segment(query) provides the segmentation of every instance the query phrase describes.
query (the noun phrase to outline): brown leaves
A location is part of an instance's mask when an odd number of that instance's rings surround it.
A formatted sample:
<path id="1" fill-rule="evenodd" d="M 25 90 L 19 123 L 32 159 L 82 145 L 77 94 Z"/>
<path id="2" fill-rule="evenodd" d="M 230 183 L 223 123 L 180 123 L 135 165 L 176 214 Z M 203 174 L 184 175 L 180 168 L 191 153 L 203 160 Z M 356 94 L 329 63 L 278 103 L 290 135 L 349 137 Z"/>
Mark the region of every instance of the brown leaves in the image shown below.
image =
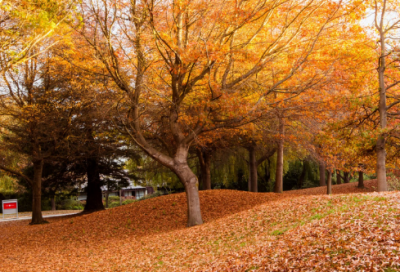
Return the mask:
<path id="1" fill-rule="evenodd" d="M 38 226 L 26 226 L 27 222 L 0 223 L 2 268 L 29 271 L 150 271 L 156 270 L 165 271 L 242 271 L 254 269 L 271 271 L 294 270 L 312 270 L 316 267 L 326 271 L 337 270 L 374 270 L 384 267 L 397 267 L 397 253 L 400 249 L 400 233 L 398 229 L 400 204 L 398 200 L 399 193 L 306 196 L 319 188 L 315 188 L 282 194 L 264 193 L 253 193 L 225 190 L 200 191 L 202 211 L 205 224 L 186 229 L 186 202 L 184 194 L 170 195 L 138 202 L 125 206 L 77 217 L 51 219 L 51 224 Z M 333 186 L 333 192 L 344 191 L 355 192 L 355 183 Z M 375 181 L 367 181 L 366 186 L 373 186 Z"/>

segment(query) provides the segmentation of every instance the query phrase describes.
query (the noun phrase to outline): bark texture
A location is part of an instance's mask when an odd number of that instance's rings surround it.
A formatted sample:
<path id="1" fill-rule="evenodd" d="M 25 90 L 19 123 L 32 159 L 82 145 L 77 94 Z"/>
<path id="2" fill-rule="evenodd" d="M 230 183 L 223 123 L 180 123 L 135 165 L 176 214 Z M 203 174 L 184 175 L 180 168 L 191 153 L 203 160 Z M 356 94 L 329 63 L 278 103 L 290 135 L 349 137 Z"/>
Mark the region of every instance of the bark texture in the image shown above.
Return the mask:
<path id="1" fill-rule="evenodd" d="M 185 187 L 185 191 L 187 196 L 188 220 L 187 225 L 188 227 L 202 224 L 203 222 L 201 214 L 198 187 L 198 180 L 196 176 L 189 167 L 187 163 L 181 163 L 175 167 L 175 172 Z"/>
<path id="2" fill-rule="evenodd" d="M 349 172 L 344 172 L 344 183 L 349 183 L 350 181 L 350 179 Z"/>
<path id="3" fill-rule="evenodd" d="M 320 162 L 319 166 L 320 178 L 320 186 L 326 186 L 326 167 L 324 162 Z"/>
<path id="4" fill-rule="evenodd" d="M 327 194 L 330 195 L 332 194 L 332 174 L 330 170 L 326 171 L 328 172 L 327 189 Z"/>
<path id="5" fill-rule="evenodd" d="M 100 179 L 99 168 L 97 158 L 87 158 L 87 178 L 88 182 L 87 191 L 87 198 L 84 210 L 86 212 L 93 211 L 104 210 L 104 206 L 102 200 L 102 193 L 101 188 L 102 184 Z"/>
<path id="6" fill-rule="evenodd" d="M 386 93 L 385 76 L 386 60 L 385 62 L 386 54 L 386 39 L 385 35 L 386 33 L 383 28 L 383 18 L 378 29 L 380 36 L 381 51 L 379 61 L 378 73 L 379 77 L 379 104 L 380 126 L 381 129 L 385 129 L 387 126 L 387 112 Z M 377 141 L 376 147 L 377 157 L 377 182 L 378 192 L 388 191 L 386 176 L 386 153 L 385 148 L 386 140 L 386 136 L 383 132 L 379 137 Z"/>
<path id="7" fill-rule="evenodd" d="M 258 192 L 258 179 L 257 170 L 258 164 L 257 164 L 255 147 L 253 146 L 251 146 L 246 149 L 249 151 L 249 191 L 252 192 Z"/>
<path id="8" fill-rule="evenodd" d="M 197 149 L 197 154 L 199 159 L 200 165 L 201 174 L 202 182 L 202 189 L 205 190 L 211 190 L 211 157 L 212 157 L 211 153 L 200 149 Z"/>
<path id="9" fill-rule="evenodd" d="M 341 170 L 336 170 L 336 180 L 337 184 L 342 184 L 342 177 L 340 171 Z"/>
<path id="10" fill-rule="evenodd" d="M 302 171 L 299 177 L 298 182 L 298 187 L 301 188 L 304 183 L 306 177 L 307 169 L 307 162 L 305 159 L 303 162 Z"/>
<path id="11" fill-rule="evenodd" d="M 33 195 L 32 212 L 32 219 L 30 223 L 30 225 L 47 223 L 47 221 L 43 219 L 41 207 L 41 199 L 42 191 L 41 193 L 42 178 L 43 164 L 43 160 L 38 160 L 40 161 L 34 161 L 33 163 L 34 173 L 34 177 L 32 181 L 32 191 Z"/>
<path id="12" fill-rule="evenodd" d="M 358 188 L 365 188 L 364 186 L 363 171 L 360 171 L 358 172 L 359 176 Z"/>
<path id="13" fill-rule="evenodd" d="M 283 170 L 284 142 L 283 138 L 284 132 L 284 123 L 282 118 L 280 118 L 279 121 L 279 130 L 280 138 L 278 141 L 277 156 L 276 177 L 276 181 L 274 191 L 276 193 L 282 193 L 283 191 Z"/>

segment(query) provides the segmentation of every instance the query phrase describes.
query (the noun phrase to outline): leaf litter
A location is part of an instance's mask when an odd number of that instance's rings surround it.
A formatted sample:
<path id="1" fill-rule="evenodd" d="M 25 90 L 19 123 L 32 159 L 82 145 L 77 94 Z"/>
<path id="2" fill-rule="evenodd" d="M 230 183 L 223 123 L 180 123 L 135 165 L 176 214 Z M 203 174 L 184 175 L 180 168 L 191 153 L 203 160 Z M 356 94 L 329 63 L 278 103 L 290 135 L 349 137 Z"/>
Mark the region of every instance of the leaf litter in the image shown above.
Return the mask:
<path id="1" fill-rule="evenodd" d="M 200 192 L 203 218 L 206 224 L 186 229 L 186 200 L 184 194 L 177 194 L 136 202 L 132 204 L 81 216 L 50 219 L 51 224 L 36 226 L 28 226 L 26 221 L 0 223 L 0 251 L 2 269 L 9 271 L 285 271 L 352 271 L 356 270 L 381 271 L 386 268 L 399 269 L 400 235 L 399 225 L 400 217 L 400 192 L 373 194 L 376 181 L 365 181 L 366 189 L 359 190 L 354 183 L 333 186 L 334 196 L 323 195 L 324 187 L 287 192 L 283 194 L 242 192 L 230 190 L 213 190 Z"/>

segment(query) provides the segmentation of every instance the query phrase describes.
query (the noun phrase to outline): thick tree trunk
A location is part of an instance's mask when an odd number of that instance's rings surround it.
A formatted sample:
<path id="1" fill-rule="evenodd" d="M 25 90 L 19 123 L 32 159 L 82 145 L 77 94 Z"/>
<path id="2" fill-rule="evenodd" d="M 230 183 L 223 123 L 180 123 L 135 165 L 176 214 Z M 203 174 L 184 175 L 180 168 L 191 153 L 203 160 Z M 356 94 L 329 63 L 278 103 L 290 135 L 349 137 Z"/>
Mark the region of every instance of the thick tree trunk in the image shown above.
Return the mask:
<path id="1" fill-rule="evenodd" d="M 41 207 L 41 192 L 42 178 L 43 164 L 43 160 L 39 160 L 41 161 L 33 161 L 34 175 L 32 187 L 33 198 L 32 209 L 32 218 L 31 225 L 36 224 L 40 224 L 47 223 L 47 221 L 43 219 Z"/>
<path id="2" fill-rule="evenodd" d="M 338 184 L 342 184 L 342 179 L 341 175 L 340 170 L 336 170 L 336 183 Z"/>
<path id="3" fill-rule="evenodd" d="M 332 174 L 330 170 L 328 170 L 328 174 L 327 187 L 327 194 L 330 195 L 332 194 Z"/>
<path id="4" fill-rule="evenodd" d="M 51 197 L 51 210 L 54 211 L 56 210 L 56 207 L 55 196 L 54 193 Z"/>
<path id="5" fill-rule="evenodd" d="M 283 191 L 283 171 L 284 141 L 283 137 L 284 133 L 284 122 L 282 118 L 279 118 L 279 130 L 280 138 L 278 141 L 277 157 L 276 176 L 276 181 L 274 191 L 276 193 L 282 193 Z"/>
<path id="6" fill-rule="evenodd" d="M 252 192 L 258 192 L 258 185 L 257 164 L 255 147 L 253 146 L 251 146 L 246 149 L 249 151 L 249 191 Z"/>
<path id="7" fill-rule="evenodd" d="M 324 162 L 320 162 L 319 166 L 320 178 L 320 186 L 326 186 L 326 167 Z"/>
<path id="8" fill-rule="evenodd" d="M 349 172 L 344 172 L 344 183 L 349 183 L 350 179 L 349 174 Z"/>
<path id="9" fill-rule="evenodd" d="M 198 188 L 198 180 L 196 176 L 192 171 L 186 162 L 184 163 L 180 163 L 173 169 L 184 186 L 187 198 L 187 213 L 188 217 L 187 226 L 189 227 L 199 225 L 203 223 L 200 207 L 200 202 Z"/>
<path id="10" fill-rule="evenodd" d="M 202 184 L 202 189 L 205 190 L 211 190 L 211 156 L 210 152 L 204 151 L 197 149 L 197 154 L 199 159 L 201 172 Z"/>
<path id="11" fill-rule="evenodd" d="M 84 210 L 86 212 L 93 211 L 104 210 L 104 206 L 102 200 L 102 193 L 101 188 L 102 184 L 100 178 L 98 163 L 97 158 L 88 158 L 87 161 L 87 178 L 88 182 L 87 191 L 87 198 Z"/>
<path id="12" fill-rule="evenodd" d="M 384 136 L 382 136 L 378 139 L 376 147 L 377 155 L 377 182 L 378 192 L 388 191 L 386 176 L 386 166 L 385 164 L 386 160 L 385 141 Z"/>
<path id="13" fill-rule="evenodd" d="M 360 171 L 358 172 L 359 176 L 358 188 L 365 188 L 364 186 L 363 171 Z"/>

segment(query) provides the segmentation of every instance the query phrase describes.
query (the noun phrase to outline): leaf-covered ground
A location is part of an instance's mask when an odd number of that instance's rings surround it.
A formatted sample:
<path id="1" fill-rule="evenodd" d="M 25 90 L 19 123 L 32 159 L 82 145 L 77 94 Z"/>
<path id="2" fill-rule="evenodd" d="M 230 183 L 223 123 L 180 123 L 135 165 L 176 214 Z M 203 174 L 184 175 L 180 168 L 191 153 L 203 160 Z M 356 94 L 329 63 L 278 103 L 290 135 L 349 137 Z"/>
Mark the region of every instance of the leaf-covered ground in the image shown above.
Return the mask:
<path id="1" fill-rule="evenodd" d="M 205 225 L 185 229 L 185 217 L 186 203 L 184 194 L 169 195 L 83 216 L 58 219 L 50 219 L 51 224 L 36 226 L 28 226 L 27 221 L 0 223 L 0 240 L 1 270 L 14 271 L 247 271 L 258 270 L 262 271 L 305 270 L 325 271 L 340 270 L 346 271 L 363 270 L 373 271 L 391 267 L 395 271 L 399 268 L 400 242 L 400 192 L 388 193 L 341 194 L 333 196 L 313 195 L 308 191 L 281 194 L 240 192 L 228 190 L 205 191 L 200 194 Z M 338 186 L 348 186 L 348 192 L 354 192 L 355 183 Z M 375 185 L 373 181 L 366 183 L 367 187 Z"/>

